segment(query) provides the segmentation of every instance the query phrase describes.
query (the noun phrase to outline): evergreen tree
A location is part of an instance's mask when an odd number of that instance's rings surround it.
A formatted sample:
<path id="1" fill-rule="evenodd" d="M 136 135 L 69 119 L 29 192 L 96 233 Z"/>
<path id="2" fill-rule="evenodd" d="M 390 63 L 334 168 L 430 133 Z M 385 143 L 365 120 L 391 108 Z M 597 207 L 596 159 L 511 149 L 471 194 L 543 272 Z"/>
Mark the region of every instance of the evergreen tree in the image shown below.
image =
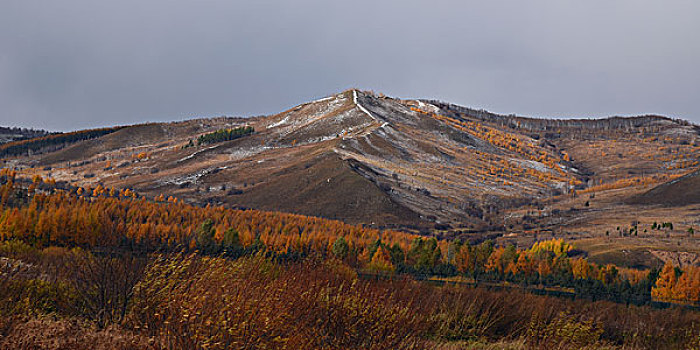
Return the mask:
<path id="1" fill-rule="evenodd" d="M 241 244 L 240 239 L 238 232 L 235 228 L 230 228 L 225 231 L 222 242 L 222 248 L 227 252 L 231 253 L 235 252 L 241 248 Z"/>
<path id="2" fill-rule="evenodd" d="M 207 218 L 197 230 L 196 234 L 196 238 L 197 248 L 203 253 L 213 253 L 215 249 L 215 245 L 214 236 L 215 232 L 213 226 L 213 221 Z"/>
<path id="3" fill-rule="evenodd" d="M 332 249 L 332 251 L 333 255 L 340 259 L 344 259 L 348 256 L 349 250 L 349 246 L 347 242 L 344 238 L 343 236 L 339 236 L 333 244 Z"/>

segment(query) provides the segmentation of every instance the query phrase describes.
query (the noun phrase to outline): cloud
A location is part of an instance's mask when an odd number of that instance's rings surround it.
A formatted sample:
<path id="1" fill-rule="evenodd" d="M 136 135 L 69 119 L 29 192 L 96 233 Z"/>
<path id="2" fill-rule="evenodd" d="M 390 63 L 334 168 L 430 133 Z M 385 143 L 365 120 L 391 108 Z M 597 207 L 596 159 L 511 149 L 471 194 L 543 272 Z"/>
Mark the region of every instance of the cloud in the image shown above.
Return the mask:
<path id="1" fill-rule="evenodd" d="M 559 117 L 593 117 L 655 113 L 700 122 L 700 106 L 695 102 L 700 88 L 700 42 L 693 37 L 700 31 L 700 3 L 693 1 L 527 1 L 360 1 L 344 2 L 312 1 L 136 1 L 104 2 L 69 0 L 58 2 L 17 1 L 4 4 L 0 17 L 0 124 L 63 130 L 151 121 L 184 119 L 197 116 L 269 114 L 352 86 L 402 97 L 434 98 L 502 113 Z"/>

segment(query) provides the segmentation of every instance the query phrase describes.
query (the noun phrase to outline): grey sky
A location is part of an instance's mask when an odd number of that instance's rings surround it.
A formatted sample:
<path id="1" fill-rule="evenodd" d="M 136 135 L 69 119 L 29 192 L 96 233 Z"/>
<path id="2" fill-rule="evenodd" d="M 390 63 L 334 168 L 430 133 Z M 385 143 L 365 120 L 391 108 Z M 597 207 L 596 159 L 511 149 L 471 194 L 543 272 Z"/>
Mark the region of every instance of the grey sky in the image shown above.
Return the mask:
<path id="1" fill-rule="evenodd" d="M 700 122 L 700 1 L 595 0 L 463 1 L 260 1 L 184 1 L 4 0 L 0 5 L 0 125 L 24 126 L 60 130 L 164 120 L 176 120 L 199 116 L 268 114 L 351 87 L 371 89 L 391 96 L 433 98 L 500 113 L 560 117 L 592 117 L 656 113 Z"/>

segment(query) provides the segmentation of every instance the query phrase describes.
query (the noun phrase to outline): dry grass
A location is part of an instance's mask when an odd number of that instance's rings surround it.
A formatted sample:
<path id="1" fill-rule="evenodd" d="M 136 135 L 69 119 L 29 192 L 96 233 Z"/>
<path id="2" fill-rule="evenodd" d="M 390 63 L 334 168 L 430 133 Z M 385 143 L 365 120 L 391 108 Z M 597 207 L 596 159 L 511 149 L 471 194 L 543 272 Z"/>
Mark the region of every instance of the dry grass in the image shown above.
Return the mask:
<path id="1" fill-rule="evenodd" d="M 594 349 L 616 347 L 635 349 L 691 349 L 699 343 L 700 314 L 680 309 L 660 310 L 602 302 L 575 301 L 527 294 L 516 291 L 491 291 L 460 286 L 435 286 L 410 280 L 360 280 L 353 270 L 341 263 L 312 261 L 289 265 L 281 265 L 261 256 L 231 260 L 193 255 L 163 255 L 154 259 L 135 287 L 127 291 L 133 295 L 124 321 L 115 318 L 105 329 L 79 305 L 85 305 L 84 297 L 72 289 L 48 288 L 49 293 L 31 292 L 33 288 L 0 288 L 0 348 L 7 349 L 131 349 L 163 348 L 168 349 L 370 349 L 564 349 L 577 348 Z M 31 276 L 15 278 L 14 282 L 28 283 L 35 280 Z M 15 308 L 17 298 L 30 301 L 22 308 Z M 50 270 L 36 257 L 39 268 L 45 272 Z"/>
<path id="2" fill-rule="evenodd" d="M 174 348 L 206 344 L 211 348 L 272 348 L 415 349 L 465 346 L 471 348 L 505 346 L 544 349 L 595 348 L 617 346 L 654 349 L 660 347 L 686 349 L 699 340 L 693 331 L 700 329 L 700 314 L 680 310 L 655 310 L 603 302 L 570 301 L 509 291 L 498 292 L 458 287 L 435 287 L 411 281 L 360 281 L 345 267 L 336 263 L 294 265 L 289 267 L 276 265 L 258 257 L 231 262 L 218 259 L 186 257 L 164 259 L 153 266 L 144 282 L 137 288 L 136 301 L 129 324 L 135 329 L 146 330 L 148 335 L 165 341 L 164 346 Z"/>
<path id="3" fill-rule="evenodd" d="M 93 325 L 79 319 L 57 319 L 53 317 L 33 317 L 35 318 L 17 319 L 13 320 L 12 324 L 4 326 L 0 335 L 0 348 L 8 350 L 21 349 L 38 349 L 91 350 L 104 350 L 157 349 L 154 340 L 116 326 L 111 326 L 105 329 L 98 329 Z M 0 321 L 0 325 L 11 322 L 6 321 Z"/>

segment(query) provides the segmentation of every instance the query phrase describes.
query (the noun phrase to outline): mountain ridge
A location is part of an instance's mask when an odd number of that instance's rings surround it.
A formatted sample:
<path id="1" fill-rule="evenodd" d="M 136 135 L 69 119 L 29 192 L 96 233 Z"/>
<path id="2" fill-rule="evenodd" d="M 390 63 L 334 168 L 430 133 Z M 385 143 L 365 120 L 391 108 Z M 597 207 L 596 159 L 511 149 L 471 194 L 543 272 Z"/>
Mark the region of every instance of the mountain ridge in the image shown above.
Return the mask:
<path id="1" fill-rule="evenodd" d="M 607 188 L 623 188 L 631 192 L 614 201 L 624 204 L 628 196 L 681 175 L 697 166 L 700 141 L 697 125 L 661 116 L 618 117 L 590 120 L 556 120 L 499 115 L 432 100 L 407 100 L 351 89 L 296 106 L 275 115 L 246 118 L 216 118 L 128 126 L 106 135 L 66 145 L 62 149 L 2 160 L 9 166 L 80 186 L 130 188 L 151 197 L 166 193 L 193 204 L 279 210 L 343 220 L 348 222 L 429 232 L 503 232 L 510 224 L 527 232 L 532 211 L 543 215 L 535 226 L 545 231 L 563 227 L 547 213 L 566 203 L 575 203 L 580 193 L 592 193 Z M 253 126 L 255 133 L 232 141 L 188 147 L 199 136 L 219 129 Z"/>

